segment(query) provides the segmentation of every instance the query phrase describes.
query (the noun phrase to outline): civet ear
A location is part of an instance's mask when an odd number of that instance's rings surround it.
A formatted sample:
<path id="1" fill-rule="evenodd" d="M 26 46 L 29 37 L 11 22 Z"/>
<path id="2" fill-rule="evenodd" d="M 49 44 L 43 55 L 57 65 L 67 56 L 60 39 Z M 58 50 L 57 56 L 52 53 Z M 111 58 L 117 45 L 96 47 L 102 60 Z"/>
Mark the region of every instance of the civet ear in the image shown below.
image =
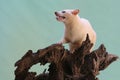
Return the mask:
<path id="1" fill-rule="evenodd" d="M 79 9 L 76 9 L 71 12 L 73 13 L 71 14 L 76 15 L 81 11 Z"/>

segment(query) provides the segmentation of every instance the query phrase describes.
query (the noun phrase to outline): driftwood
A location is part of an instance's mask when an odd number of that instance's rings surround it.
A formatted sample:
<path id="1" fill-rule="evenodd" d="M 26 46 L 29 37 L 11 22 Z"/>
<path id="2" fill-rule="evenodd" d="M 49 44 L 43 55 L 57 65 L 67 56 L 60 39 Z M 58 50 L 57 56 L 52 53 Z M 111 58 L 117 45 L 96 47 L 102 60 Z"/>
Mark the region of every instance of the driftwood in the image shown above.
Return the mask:
<path id="1" fill-rule="evenodd" d="M 83 42 L 81 47 L 76 50 L 75 51 L 74 53 L 70 53 L 69 50 L 65 49 L 62 45 L 56 44 L 54 44 L 46 48 L 38 50 L 36 53 L 33 53 L 32 50 L 30 50 L 19 60 L 15 63 L 15 67 L 16 65 L 17 67 L 15 71 L 15 80 L 98 80 L 98 78 L 96 77 L 99 73 L 99 71 L 103 70 L 114 61 L 118 58 L 118 57 L 112 54 L 109 54 L 106 50 L 106 49 L 103 44 L 97 49 L 91 52 L 90 51 L 90 50 L 93 45 L 90 41 L 88 35 L 87 36 L 86 41 Z M 29 72 L 29 70 L 33 65 L 37 64 L 40 63 L 41 65 L 45 65 L 46 63 L 50 63 L 48 71 L 50 72 L 48 73 L 46 73 L 45 70 L 42 74 L 36 75 L 36 72 Z"/>

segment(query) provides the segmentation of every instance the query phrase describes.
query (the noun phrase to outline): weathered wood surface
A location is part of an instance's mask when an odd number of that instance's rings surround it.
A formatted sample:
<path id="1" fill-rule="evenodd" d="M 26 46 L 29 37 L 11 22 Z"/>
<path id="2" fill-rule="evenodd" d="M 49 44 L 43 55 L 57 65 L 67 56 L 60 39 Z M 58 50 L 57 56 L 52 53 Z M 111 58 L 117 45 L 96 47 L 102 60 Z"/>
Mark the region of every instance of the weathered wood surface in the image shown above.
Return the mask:
<path id="1" fill-rule="evenodd" d="M 16 65 L 17 67 L 15 71 L 15 80 L 98 80 L 98 78 L 96 77 L 99 73 L 99 71 L 103 70 L 108 67 L 111 63 L 117 59 L 118 57 L 112 54 L 109 54 L 106 50 L 106 49 L 103 44 L 97 49 L 91 52 L 90 51 L 92 44 L 91 44 L 88 36 L 87 35 L 86 41 L 83 42 L 82 46 L 73 53 L 71 53 L 61 45 L 55 44 L 52 45 L 46 48 L 38 50 L 36 53 L 33 53 L 32 50 L 30 50 L 19 60 L 15 63 L 15 67 Z M 33 65 L 37 64 L 40 63 L 41 65 L 45 65 L 46 63 L 50 63 L 48 71 L 49 71 L 49 73 L 45 73 L 45 72 L 41 74 L 37 75 L 36 76 L 36 72 L 29 72 L 29 70 Z"/>

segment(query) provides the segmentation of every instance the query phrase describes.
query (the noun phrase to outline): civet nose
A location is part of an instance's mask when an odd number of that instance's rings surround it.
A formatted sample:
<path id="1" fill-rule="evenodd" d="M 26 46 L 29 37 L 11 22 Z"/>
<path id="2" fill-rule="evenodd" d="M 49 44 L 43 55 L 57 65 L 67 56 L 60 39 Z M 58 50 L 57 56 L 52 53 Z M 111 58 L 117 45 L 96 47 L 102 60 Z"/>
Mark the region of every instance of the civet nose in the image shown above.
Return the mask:
<path id="1" fill-rule="evenodd" d="M 55 12 L 55 15 L 57 15 L 57 12 Z"/>
<path id="2" fill-rule="evenodd" d="M 59 16 L 58 12 L 55 12 L 55 15 L 58 16 Z"/>

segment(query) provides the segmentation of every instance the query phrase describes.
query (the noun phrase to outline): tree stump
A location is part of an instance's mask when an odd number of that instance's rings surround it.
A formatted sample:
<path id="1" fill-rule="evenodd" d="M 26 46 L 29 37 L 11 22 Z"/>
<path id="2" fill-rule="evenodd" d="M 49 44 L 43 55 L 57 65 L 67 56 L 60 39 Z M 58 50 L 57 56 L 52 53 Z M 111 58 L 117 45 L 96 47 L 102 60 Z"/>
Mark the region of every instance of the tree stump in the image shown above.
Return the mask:
<path id="1" fill-rule="evenodd" d="M 16 65 L 17 67 L 15 71 L 15 80 L 98 80 L 98 78 L 96 77 L 99 73 L 99 71 L 103 70 L 109 66 L 113 61 L 117 60 L 118 56 L 111 54 L 109 54 L 106 50 L 106 49 L 102 43 L 99 48 L 91 52 L 90 51 L 90 50 L 93 45 L 94 44 L 90 43 L 89 37 L 87 34 L 86 40 L 83 42 L 81 47 L 77 49 L 76 49 L 74 53 L 70 53 L 70 51 L 64 48 L 64 46 L 58 44 L 54 44 L 43 49 L 39 49 L 37 52 L 33 53 L 32 50 L 30 50 L 19 60 L 15 63 L 15 67 Z M 45 70 L 42 74 L 36 75 L 36 72 L 29 72 L 29 70 L 33 65 L 37 64 L 40 63 L 41 65 L 45 65 L 46 63 L 50 63 L 48 71 L 50 72 L 46 73 Z"/>

